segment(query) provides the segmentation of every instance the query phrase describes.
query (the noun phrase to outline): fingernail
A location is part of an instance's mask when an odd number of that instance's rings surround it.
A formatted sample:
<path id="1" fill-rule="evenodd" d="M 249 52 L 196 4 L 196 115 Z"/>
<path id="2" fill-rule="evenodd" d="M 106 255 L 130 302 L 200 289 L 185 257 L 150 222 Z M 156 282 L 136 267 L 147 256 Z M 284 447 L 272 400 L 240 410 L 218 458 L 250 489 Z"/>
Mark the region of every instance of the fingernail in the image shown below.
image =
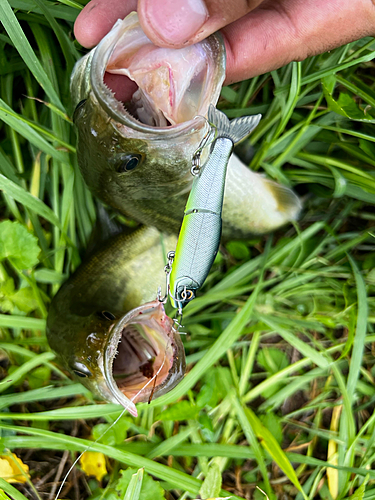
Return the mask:
<path id="1" fill-rule="evenodd" d="M 164 42 L 171 44 L 180 44 L 185 42 L 192 38 L 205 22 L 209 16 L 205 3 L 201 0 L 161 0 L 160 2 L 155 0 L 144 0 L 144 14 L 153 30 Z"/>

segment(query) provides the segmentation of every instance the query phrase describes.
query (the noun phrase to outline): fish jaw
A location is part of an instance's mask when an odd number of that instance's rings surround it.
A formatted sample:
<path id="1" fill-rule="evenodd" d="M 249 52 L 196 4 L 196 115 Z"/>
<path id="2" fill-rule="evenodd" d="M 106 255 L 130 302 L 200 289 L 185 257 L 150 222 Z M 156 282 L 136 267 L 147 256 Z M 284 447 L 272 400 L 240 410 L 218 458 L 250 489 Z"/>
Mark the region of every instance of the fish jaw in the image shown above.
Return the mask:
<path id="1" fill-rule="evenodd" d="M 104 378 L 98 382 L 98 390 L 106 400 L 119 403 L 133 415 L 137 415 L 135 403 L 150 400 L 161 395 L 175 387 L 183 377 L 185 370 L 185 358 L 183 346 L 180 338 L 173 325 L 173 321 L 166 315 L 163 304 L 159 301 L 155 300 L 134 309 L 122 317 L 114 326 L 111 331 L 104 350 L 102 371 Z"/>

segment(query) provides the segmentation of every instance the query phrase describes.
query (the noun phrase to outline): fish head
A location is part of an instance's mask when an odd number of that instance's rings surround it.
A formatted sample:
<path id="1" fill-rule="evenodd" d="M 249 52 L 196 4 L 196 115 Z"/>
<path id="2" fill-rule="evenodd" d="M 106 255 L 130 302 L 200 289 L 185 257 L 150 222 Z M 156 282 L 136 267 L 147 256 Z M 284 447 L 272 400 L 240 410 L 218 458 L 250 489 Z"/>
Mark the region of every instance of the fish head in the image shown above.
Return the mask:
<path id="1" fill-rule="evenodd" d="M 213 35 L 197 44 L 179 49 L 170 49 L 155 46 L 142 31 L 137 14 L 133 12 L 123 20 L 119 20 L 93 51 L 76 64 L 71 81 L 73 100 L 78 104 L 73 118 L 78 130 L 78 160 L 83 175 L 91 190 L 104 201 L 121 210 L 126 206 L 126 211 L 132 215 L 139 200 L 156 200 L 186 193 L 190 190 L 193 178 L 190 173 L 192 158 L 202 139 L 209 131 L 207 116 L 209 105 L 217 102 L 225 74 L 225 50 L 220 35 Z M 137 89 L 128 102 L 120 102 L 104 81 L 108 74 L 122 75 L 124 81 L 133 80 Z"/>
<path id="2" fill-rule="evenodd" d="M 163 305 L 158 299 L 138 307 L 123 315 L 117 317 L 110 312 L 105 311 L 75 318 L 74 330 L 76 341 L 67 342 L 64 349 L 64 336 L 59 338 L 47 329 L 48 338 L 52 349 L 58 352 L 62 362 L 78 379 L 87 388 L 109 402 L 120 404 L 134 416 L 138 416 L 135 403 L 148 401 L 169 391 L 179 383 L 185 373 L 185 357 L 183 345 L 179 335 L 175 329 L 173 321 L 166 315 Z M 67 318 L 69 325 L 74 324 Z"/>

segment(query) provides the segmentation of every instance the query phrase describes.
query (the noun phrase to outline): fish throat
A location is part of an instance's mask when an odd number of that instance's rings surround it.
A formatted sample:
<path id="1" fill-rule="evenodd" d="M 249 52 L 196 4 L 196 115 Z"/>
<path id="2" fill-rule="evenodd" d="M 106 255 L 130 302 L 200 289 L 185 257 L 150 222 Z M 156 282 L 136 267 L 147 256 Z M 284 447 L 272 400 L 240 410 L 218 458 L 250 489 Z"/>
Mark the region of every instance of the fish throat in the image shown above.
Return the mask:
<path id="1" fill-rule="evenodd" d="M 172 320 L 165 314 L 163 306 L 156 302 L 157 306 L 146 310 L 143 305 L 127 320 L 128 314 L 115 328 L 107 349 L 105 363 L 110 384 L 115 386 L 122 394 L 135 403 L 148 401 L 170 390 L 181 378 L 183 374 L 184 362 L 183 346 L 178 335 L 174 330 Z"/>
<path id="2" fill-rule="evenodd" d="M 122 332 L 118 347 L 116 356 L 113 363 L 113 376 L 120 391 L 130 399 L 136 396 L 136 401 L 143 401 L 147 399 L 146 393 L 151 396 L 152 388 L 160 386 L 168 378 L 170 369 L 173 365 L 174 349 L 170 342 L 165 342 L 161 338 L 156 342 L 151 342 L 141 324 L 134 323 L 125 326 Z"/>
<path id="3" fill-rule="evenodd" d="M 97 48 L 94 57 L 95 65 L 100 66 L 101 84 L 112 93 L 112 97 L 122 104 L 123 113 L 134 118 L 139 122 L 147 126 L 161 128 L 170 127 L 191 121 L 196 116 L 206 116 L 209 104 L 217 100 L 221 85 L 217 83 L 223 79 L 225 56 L 223 46 L 215 36 L 194 45 L 178 49 L 172 49 L 155 46 L 144 33 L 139 23 L 137 13 L 132 13 L 123 21 L 119 20 L 106 38 Z M 224 67 L 218 70 L 218 58 Z"/>

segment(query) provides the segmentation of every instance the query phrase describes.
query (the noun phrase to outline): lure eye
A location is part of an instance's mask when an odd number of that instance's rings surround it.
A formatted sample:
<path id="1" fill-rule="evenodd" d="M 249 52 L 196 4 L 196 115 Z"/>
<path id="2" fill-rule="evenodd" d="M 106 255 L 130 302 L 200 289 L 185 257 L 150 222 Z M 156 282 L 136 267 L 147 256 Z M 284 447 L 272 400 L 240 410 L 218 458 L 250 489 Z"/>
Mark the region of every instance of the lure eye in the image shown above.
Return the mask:
<path id="1" fill-rule="evenodd" d="M 75 361 L 71 366 L 72 370 L 77 377 L 86 378 L 92 376 L 92 375 L 91 371 L 87 368 L 87 366 L 82 363 L 78 361 Z"/>
<path id="2" fill-rule="evenodd" d="M 122 157 L 118 167 L 117 170 L 120 173 L 128 172 L 134 170 L 139 164 L 141 160 L 141 156 L 139 155 L 127 155 L 124 157 Z"/>
<path id="3" fill-rule="evenodd" d="M 97 314 L 102 318 L 107 320 L 112 321 L 116 319 L 116 316 L 110 312 L 108 311 L 103 311 Z"/>
<path id="4" fill-rule="evenodd" d="M 193 299 L 194 297 L 194 292 L 191 290 L 186 289 L 181 292 L 181 298 L 186 301 L 189 301 Z"/>

